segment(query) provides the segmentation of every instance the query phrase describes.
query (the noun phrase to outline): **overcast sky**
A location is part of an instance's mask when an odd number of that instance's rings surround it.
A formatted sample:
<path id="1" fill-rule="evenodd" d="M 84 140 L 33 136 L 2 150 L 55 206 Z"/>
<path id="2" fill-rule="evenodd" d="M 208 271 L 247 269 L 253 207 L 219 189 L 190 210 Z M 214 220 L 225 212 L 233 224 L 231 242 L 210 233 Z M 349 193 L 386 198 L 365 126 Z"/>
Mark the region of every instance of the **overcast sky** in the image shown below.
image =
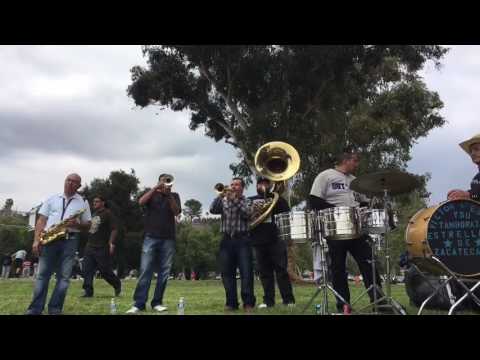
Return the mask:
<path id="1" fill-rule="evenodd" d="M 205 137 L 201 128 L 194 133 L 188 129 L 188 114 L 154 108 L 136 109 L 133 102 L 125 93 L 130 81 L 130 67 L 145 63 L 139 46 L 0 46 L 0 207 L 9 198 L 13 198 L 16 210 L 27 211 L 52 194 L 63 191 L 63 180 L 68 173 L 78 172 L 86 184 L 97 178 L 106 178 L 111 171 L 122 169 L 129 172 L 132 167 L 141 181 L 140 187 L 153 186 L 160 173 L 172 173 L 176 179 L 174 189 L 180 194 L 182 203 L 191 198 L 199 199 L 206 211 L 214 195 L 213 185 L 218 182 L 229 182 L 231 175 L 228 164 L 237 161 L 235 152 L 230 145 Z M 409 165 L 409 171 L 422 174 L 428 171 L 433 175 L 427 189 L 432 192 L 431 203 L 442 201 L 450 188 L 467 188 L 476 171 L 468 156 L 458 146 L 459 142 L 480 132 L 477 110 L 480 75 L 480 46 L 450 46 L 451 50 L 447 55 L 440 71 L 429 65 L 423 73 L 428 87 L 438 92 L 445 105 L 442 113 L 449 123 L 442 128 L 432 131 L 427 138 L 420 139 L 413 151 L 413 158 Z M 251 186 L 246 193 L 251 194 L 255 190 Z"/>

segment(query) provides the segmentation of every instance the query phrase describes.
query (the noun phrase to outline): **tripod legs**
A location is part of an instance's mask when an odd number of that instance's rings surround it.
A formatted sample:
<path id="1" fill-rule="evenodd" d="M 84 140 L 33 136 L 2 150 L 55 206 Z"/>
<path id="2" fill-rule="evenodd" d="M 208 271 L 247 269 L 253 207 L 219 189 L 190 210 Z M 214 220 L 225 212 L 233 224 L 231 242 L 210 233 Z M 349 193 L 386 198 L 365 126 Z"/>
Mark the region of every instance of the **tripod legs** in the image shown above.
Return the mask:
<path id="1" fill-rule="evenodd" d="M 327 264 L 325 254 L 325 244 L 321 241 L 316 241 L 313 246 L 318 246 L 320 261 L 322 272 L 321 278 L 318 282 L 318 286 L 317 290 L 307 304 L 303 310 L 304 313 L 311 305 L 316 297 L 322 292 L 322 302 L 320 308 L 320 314 L 325 315 L 329 314 L 328 309 L 328 292 L 330 291 L 334 296 L 345 304 L 350 306 L 340 294 L 336 291 L 333 288 L 328 282 L 327 273 Z"/>

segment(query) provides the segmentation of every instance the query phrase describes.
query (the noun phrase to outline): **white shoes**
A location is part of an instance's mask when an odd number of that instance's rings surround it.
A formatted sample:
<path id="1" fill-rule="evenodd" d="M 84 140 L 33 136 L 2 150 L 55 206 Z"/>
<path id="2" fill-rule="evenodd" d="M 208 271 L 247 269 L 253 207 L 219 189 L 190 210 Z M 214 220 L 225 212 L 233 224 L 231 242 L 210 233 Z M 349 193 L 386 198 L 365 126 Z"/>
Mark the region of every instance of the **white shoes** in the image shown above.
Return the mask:
<path id="1" fill-rule="evenodd" d="M 133 306 L 125 313 L 130 314 L 137 313 L 141 311 L 140 309 L 134 306 Z"/>
<path id="2" fill-rule="evenodd" d="M 261 304 L 259 304 L 258 307 L 259 309 L 263 309 L 267 308 L 267 305 L 263 303 Z"/>
<path id="3" fill-rule="evenodd" d="M 125 313 L 130 314 L 132 314 L 141 312 L 143 310 L 141 310 L 135 306 L 133 306 Z M 167 307 L 162 305 L 158 305 L 154 307 L 153 310 L 157 312 L 163 312 L 167 310 Z"/>
<path id="4" fill-rule="evenodd" d="M 167 307 L 162 305 L 156 305 L 153 309 L 154 311 L 159 312 L 163 312 L 167 310 Z"/>

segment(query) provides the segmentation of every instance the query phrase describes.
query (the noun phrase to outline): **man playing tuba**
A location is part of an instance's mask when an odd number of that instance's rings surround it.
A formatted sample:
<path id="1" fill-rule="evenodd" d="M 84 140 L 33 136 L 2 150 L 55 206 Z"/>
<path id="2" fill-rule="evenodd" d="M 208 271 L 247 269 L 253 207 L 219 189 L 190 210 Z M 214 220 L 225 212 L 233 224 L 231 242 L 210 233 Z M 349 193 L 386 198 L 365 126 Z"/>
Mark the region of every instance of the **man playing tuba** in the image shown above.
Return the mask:
<path id="1" fill-rule="evenodd" d="M 288 263 L 286 242 L 280 240 L 278 236 L 278 230 L 274 220 L 274 215 L 285 212 L 289 212 L 290 208 L 287 202 L 283 197 L 279 197 L 272 210 L 264 220 L 250 231 L 253 246 L 255 250 L 255 254 L 260 278 L 264 292 L 263 303 L 258 306 L 258 308 L 274 307 L 275 302 L 275 276 L 284 305 L 293 306 L 295 302 L 287 269 Z M 272 184 L 269 179 L 265 177 L 257 177 L 257 195 L 249 197 L 254 209 L 262 209 L 266 199 L 271 199 L 275 196 L 270 192 Z"/>

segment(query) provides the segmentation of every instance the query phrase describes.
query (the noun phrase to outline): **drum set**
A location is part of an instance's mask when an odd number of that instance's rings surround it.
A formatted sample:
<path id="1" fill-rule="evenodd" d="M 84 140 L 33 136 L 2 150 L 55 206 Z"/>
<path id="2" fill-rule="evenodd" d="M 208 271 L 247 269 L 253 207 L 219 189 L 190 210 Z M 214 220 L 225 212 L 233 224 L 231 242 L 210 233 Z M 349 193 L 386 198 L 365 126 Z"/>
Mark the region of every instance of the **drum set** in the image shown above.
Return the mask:
<path id="1" fill-rule="evenodd" d="M 407 173 L 388 170 L 358 177 L 350 185 L 350 189 L 363 194 L 383 197 L 383 208 L 336 207 L 317 211 L 294 211 L 275 215 L 275 221 L 279 231 L 280 239 L 300 244 L 311 242 L 314 247 L 318 247 L 318 254 L 322 272 L 317 283 L 318 287 L 316 292 L 306 306 L 304 311 L 308 309 L 318 295 L 322 292 L 322 302 L 320 306 L 320 314 L 329 314 L 328 307 L 328 295 L 329 291 L 342 302 L 351 306 L 358 302 L 364 295 L 373 290 L 374 300 L 372 304 L 374 313 L 378 312 L 380 307 L 390 307 L 395 314 L 406 314 L 404 308 L 391 297 L 391 281 L 389 247 L 386 234 L 394 229 L 399 222 L 396 213 L 392 208 L 390 196 L 409 192 L 416 188 L 418 184 L 415 177 Z M 359 239 L 369 234 L 373 242 L 371 263 L 373 274 L 376 274 L 376 252 L 384 243 L 386 270 L 386 294 L 384 295 L 374 275 L 372 285 L 354 301 L 350 305 L 338 294 L 328 282 L 326 253 L 328 250 L 326 240 L 337 241 Z M 355 312 L 362 312 L 362 308 Z"/>

